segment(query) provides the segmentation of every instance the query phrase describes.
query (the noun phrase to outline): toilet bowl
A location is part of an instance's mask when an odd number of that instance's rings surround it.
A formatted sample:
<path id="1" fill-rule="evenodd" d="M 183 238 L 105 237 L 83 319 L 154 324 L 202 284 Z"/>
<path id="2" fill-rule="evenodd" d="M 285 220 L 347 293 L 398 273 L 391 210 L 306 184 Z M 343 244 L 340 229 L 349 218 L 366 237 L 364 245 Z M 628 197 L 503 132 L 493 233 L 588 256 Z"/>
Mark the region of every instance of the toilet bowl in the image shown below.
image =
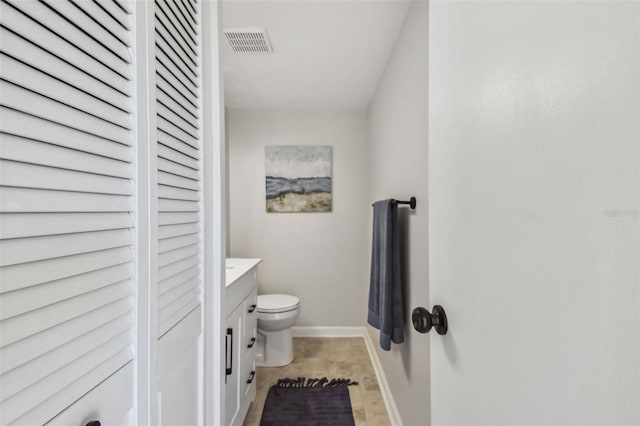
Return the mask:
<path id="1" fill-rule="evenodd" d="M 262 367 L 272 367 L 288 365 L 293 361 L 293 352 L 292 333 L 291 328 L 295 322 L 299 314 L 300 308 L 300 302 L 298 298 L 290 295 L 276 294 L 269 294 L 265 295 L 258 295 L 257 300 L 257 318 L 259 338 L 260 343 L 264 342 L 262 356 L 258 356 L 256 364 Z"/>

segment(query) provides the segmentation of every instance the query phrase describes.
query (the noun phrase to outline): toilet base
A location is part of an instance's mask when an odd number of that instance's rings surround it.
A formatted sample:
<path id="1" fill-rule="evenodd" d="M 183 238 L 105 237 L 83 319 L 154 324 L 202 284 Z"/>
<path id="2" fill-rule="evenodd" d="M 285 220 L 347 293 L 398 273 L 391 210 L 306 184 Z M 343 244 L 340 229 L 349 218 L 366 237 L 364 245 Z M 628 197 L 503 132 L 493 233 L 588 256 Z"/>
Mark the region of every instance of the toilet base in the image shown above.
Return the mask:
<path id="1" fill-rule="evenodd" d="M 258 329 L 259 337 L 263 337 L 265 342 L 264 346 L 263 357 L 256 359 L 256 366 L 263 367 L 280 367 L 290 364 L 293 360 L 293 352 L 292 331 L 290 327 L 281 331 L 268 332 L 260 329 Z"/>

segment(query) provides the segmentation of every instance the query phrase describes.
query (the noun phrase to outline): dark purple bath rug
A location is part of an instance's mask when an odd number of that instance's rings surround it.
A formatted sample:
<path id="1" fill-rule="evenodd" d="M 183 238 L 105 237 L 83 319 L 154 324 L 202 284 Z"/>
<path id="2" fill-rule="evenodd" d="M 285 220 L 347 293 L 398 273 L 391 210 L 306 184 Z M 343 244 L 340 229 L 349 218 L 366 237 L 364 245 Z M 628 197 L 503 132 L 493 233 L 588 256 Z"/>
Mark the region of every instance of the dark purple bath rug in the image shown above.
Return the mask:
<path id="1" fill-rule="evenodd" d="M 279 379 L 277 384 L 271 387 L 268 393 L 261 419 L 260 426 L 355 426 L 348 386 L 358 384 L 348 379 L 330 379 L 325 378 L 317 379 L 300 377 L 295 379 L 289 378 Z"/>

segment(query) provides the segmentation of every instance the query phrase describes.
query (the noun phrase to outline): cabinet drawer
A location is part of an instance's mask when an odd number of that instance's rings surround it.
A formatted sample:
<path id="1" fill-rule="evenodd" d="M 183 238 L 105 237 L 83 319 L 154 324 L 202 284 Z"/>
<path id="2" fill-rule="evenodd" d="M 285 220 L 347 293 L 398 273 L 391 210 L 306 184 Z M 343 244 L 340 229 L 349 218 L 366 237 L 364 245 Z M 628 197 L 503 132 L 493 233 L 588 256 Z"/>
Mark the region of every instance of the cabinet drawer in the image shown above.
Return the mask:
<path id="1" fill-rule="evenodd" d="M 256 371 L 255 358 L 255 351 L 253 350 L 254 355 L 250 362 L 247 359 L 243 365 L 243 380 L 241 384 L 242 396 L 243 400 L 247 405 L 251 402 L 255 400 L 256 386 L 256 379 L 255 375 Z"/>
<path id="2" fill-rule="evenodd" d="M 245 354 L 244 352 L 244 356 L 243 365 L 247 365 L 249 369 L 250 370 L 256 368 L 251 367 L 255 361 L 257 352 L 257 343 L 251 348 L 247 348 Z"/>
<path id="3" fill-rule="evenodd" d="M 257 318 L 258 314 L 257 309 L 257 289 L 254 288 L 245 299 L 244 303 L 246 315 L 246 318 L 244 326 L 244 336 L 246 336 L 247 344 L 249 344 L 250 339 L 257 338 Z"/>
<path id="4" fill-rule="evenodd" d="M 242 303 L 250 293 L 257 288 L 257 273 L 255 267 L 243 275 L 225 289 L 226 311 L 227 317 L 235 307 Z"/>
<path id="5" fill-rule="evenodd" d="M 131 361 L 86 394 L 51 420 L 47 425 L 83 426 L 90 421 L 98 420 L 104 425 L 111 425 L 118 426 L 135 424 L 131 420 L 131 410 L 133 406 L 134 396 L 134 363 Z"/>

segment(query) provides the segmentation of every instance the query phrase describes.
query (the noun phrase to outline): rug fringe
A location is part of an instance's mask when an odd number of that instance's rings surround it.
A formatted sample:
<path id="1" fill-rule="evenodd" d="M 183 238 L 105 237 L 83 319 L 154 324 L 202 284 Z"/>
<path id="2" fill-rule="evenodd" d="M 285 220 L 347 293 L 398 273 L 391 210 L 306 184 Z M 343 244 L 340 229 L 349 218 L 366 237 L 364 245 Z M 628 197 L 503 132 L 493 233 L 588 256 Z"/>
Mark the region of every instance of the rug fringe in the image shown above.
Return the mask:
<path id="1" fill-rule="evenodd" d="M 282 388 L 299 388 L 322 387 L 344 387 L 354 385 L 358 385 L 358 383 L 347 378 L 334 378 L 330 380 L 326 377 L 320 378 L 312 378 L 298 377 L 296 378 L 283 378 L 279 379 L 275 387 Z"/>

